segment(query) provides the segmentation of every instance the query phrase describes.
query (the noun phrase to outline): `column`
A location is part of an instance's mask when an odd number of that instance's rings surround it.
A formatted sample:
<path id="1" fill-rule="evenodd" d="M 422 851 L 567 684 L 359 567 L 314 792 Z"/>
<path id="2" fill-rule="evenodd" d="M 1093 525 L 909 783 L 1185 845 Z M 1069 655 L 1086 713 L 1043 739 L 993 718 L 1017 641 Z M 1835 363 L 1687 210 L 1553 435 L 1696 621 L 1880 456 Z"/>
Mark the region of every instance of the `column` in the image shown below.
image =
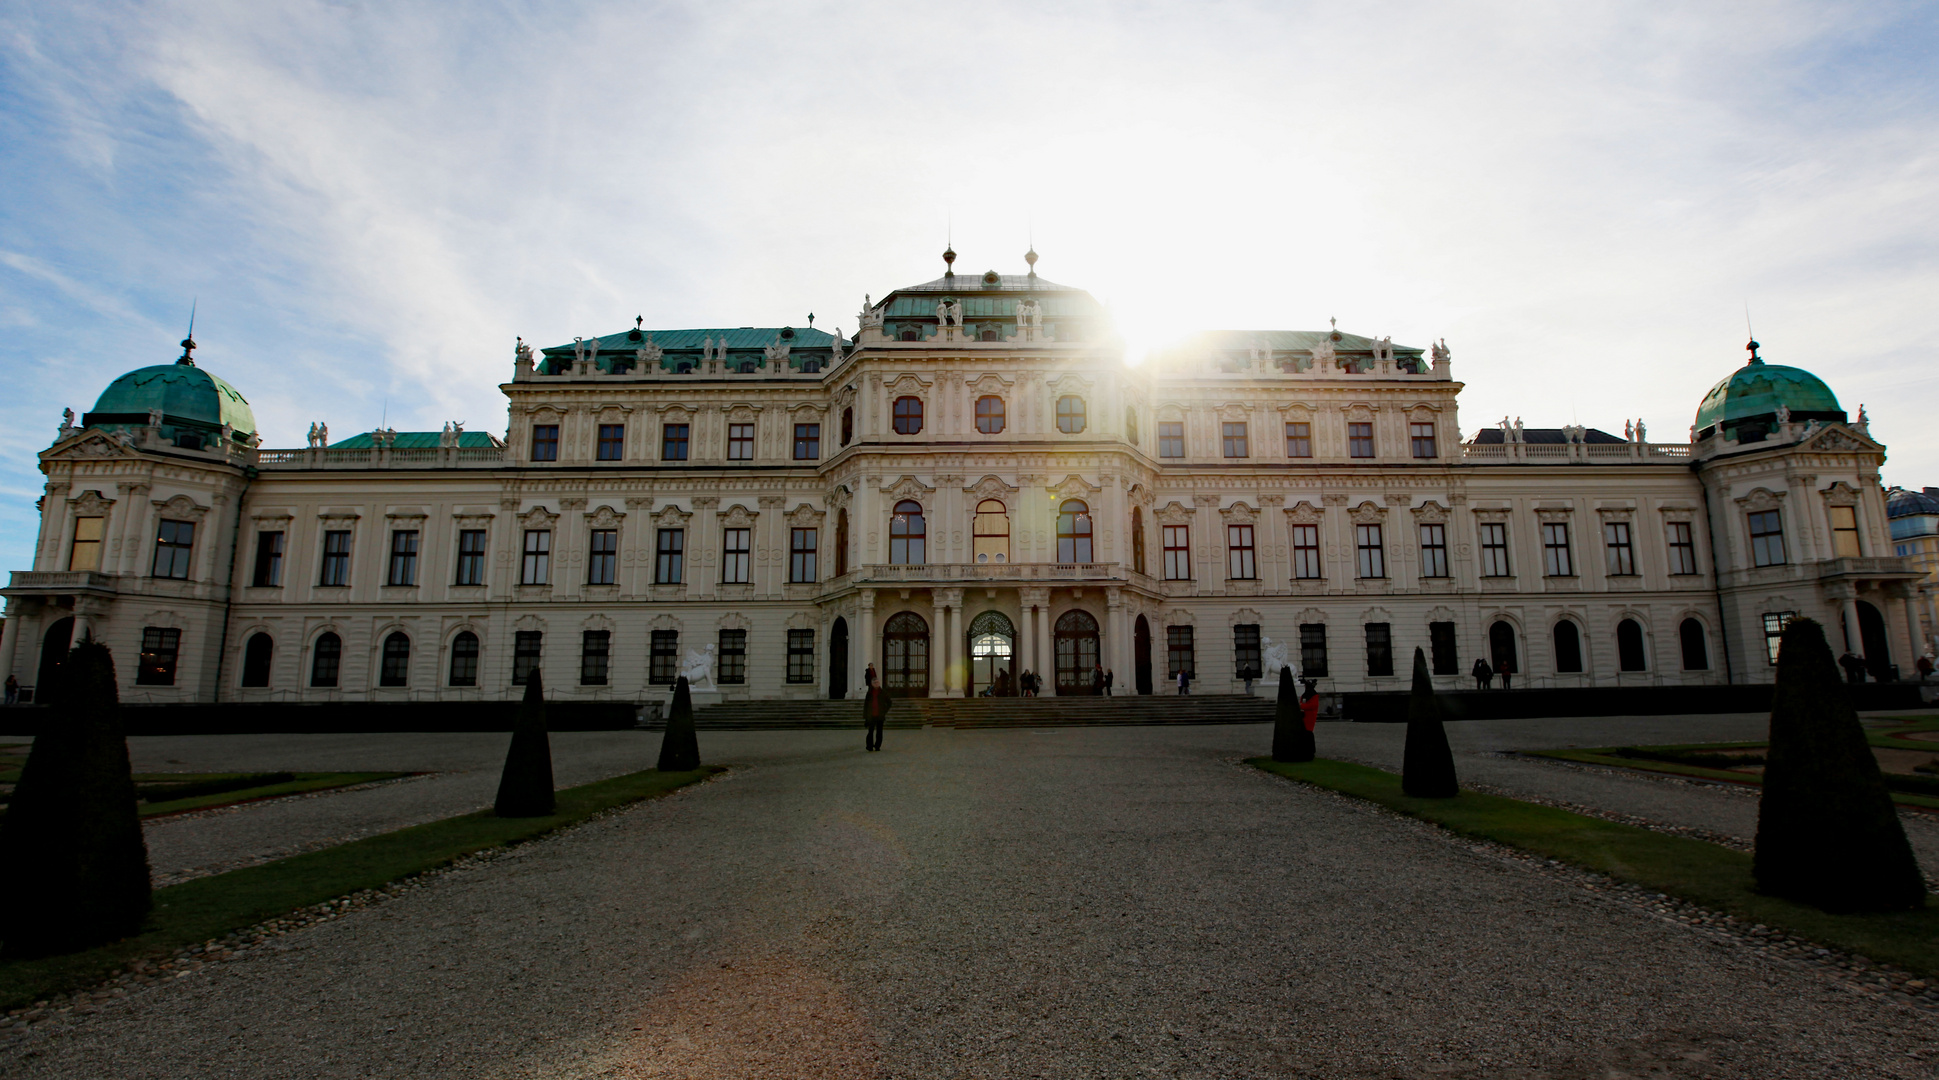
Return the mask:
<path id="1" fill-rule="evenodd" d="M 875 630 L 875 589 L 863 589 L 858 592 L 857 631 L 850 643 L 851 668 L 854 673 L 850 683 L 853 692 L 859 695 L 866 694 L 865 672 L 878 647 Z"/>
<path id="2" fill-rule="evenodd" d="M 940 590 L 932 590 L 931 598 L 928 696 L 937 697 L 946 696 L 947 658 L 948 645 L 946 601 Z"/>
<path id="3" fill-rule="evenodd" d="M 963 606 L 963 590 L 951 590 L 948 597 L 950 602 L 948 613 L 949 632 L 948 645 L 947 688 L 949 697 L 964 697 L 966 658 L 964 638 Z"/>
<path id="4" fill-rule="evenodd" d="M 1861 659 L 1865 658 L 1861 626 L 1854 592 L 1847 592 L 1842 601 L 1848 647 L 1850 651 Z"/>
<path id="5" fill-rule="evenodd" d="M 1041 673 L 1049 673 L 1047 677 L 1047 685 L 1054 684 L 1054 643 L 1051 639 L 1050 620 L 1049 590 L 1045 590 L 1043 601 L 1035 610 L 1036 626 L 1035 643 L 1037 651 L 1035 670 Z"/>
<path id="6" fill-rule="evenodd" d="M 1129 676 L 1135 690 L 1135 674 L 1132 670 L 1128 625 L 1121 590 L 1109 587 L 1106 591 L 1108 613 L 1105 644 L 1106 666 L 1113 676 L 1113 695 L 1123 692 Z"/>
<path id="7" fill-rule="evenodd" d="M 1022 588 L 1019 592 L 1020 607 L 1015 647 L 1010 666 L 1012 675 L 1018 675 L 1031 666 L 1031 659 L 1034 655 L 1034 620 L 1031 594 L 1033 590 Z"/>
<path id="8" fill-rule="evenodd" d="M 1895 592 L 1895 597 L 1902 606 L 1908 634 L 1910 649 L 1908 660 L 1902 671 L 1910 672 L 1917 659 L 1925 653 L 1927 646 L 1922 633 L 1916 607 L 1911 598 L 1909 588 L 1901 585 Z"/>

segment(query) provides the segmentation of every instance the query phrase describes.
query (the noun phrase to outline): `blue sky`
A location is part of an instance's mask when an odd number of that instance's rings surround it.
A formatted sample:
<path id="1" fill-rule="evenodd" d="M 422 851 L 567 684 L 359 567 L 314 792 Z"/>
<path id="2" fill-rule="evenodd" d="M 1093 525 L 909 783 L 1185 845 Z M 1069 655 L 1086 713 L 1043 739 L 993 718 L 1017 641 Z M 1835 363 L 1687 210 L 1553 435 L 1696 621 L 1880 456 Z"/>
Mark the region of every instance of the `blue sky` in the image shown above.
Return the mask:
<path id="1" fill-rule="evenodd" d="M 175 357 L 191 302 L 199 302 L 198 359 L 250 398 L 268 446 L 297 446 L 312 419 L 341 437 L 378 425 L 435 430 L 447 418 L 501 432 L 514 335 L 550 345 L 626 327 L 803 323 L 852 330 L 862 295 L 933 277 L 949 230 L 964 267 L 1018 272 L 1033 237 L 1044 277 L 1088 288 L 1110 303 L 1139 349 L 1196 328 L 1342 328 L 1452 346 L 1467 433 L 1506 414 L 1538 426 L 1647 419 L 1654 438 L 1683 438 L 1703 391 L 1741 362 L 1746 302 L 1769 360 L 1813 369 L 1889 444 L 1888 483 L 1939 484 L 1929 320 L 1939 283 L 1939 101 L 1933 72 L 1939 8 L 1906 4 L 1271 4 L 477 3 L 13 3 L 0 8 L 0 353 L 13 390 L 0 401 L 0 561 L 30 566 L 39 450 L 118 373 Z"/>

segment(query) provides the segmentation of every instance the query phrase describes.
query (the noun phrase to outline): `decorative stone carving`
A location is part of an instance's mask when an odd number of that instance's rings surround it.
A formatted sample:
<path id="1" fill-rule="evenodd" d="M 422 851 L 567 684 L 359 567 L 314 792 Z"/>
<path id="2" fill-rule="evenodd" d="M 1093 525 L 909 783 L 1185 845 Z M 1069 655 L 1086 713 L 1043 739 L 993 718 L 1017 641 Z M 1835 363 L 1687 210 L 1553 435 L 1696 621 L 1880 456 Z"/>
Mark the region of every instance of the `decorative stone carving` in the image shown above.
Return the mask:
<path id="1" fill-rule="evenodd" d="M 915 498 L 921 500 L 934 493 L 936 489 L 922 483 L 913 476 L 905 474 L 892 485 L 880 489 L 882 495 L 888 498 L 895 499 Z"/>
<path id="2" fill-rule="evenodd" d="M 788 516 L 788 521 L 792 527 L 801 528 L 818 527 L 825 516 L 824 512 L 815 509 L 806 502 L 801 502 Z"/>
<path id="3" fill-rule="evenodd" d="M 602 504 L 597 510 L 585 516 L 589 526 L 601 529 L 609 529 L 618 528 L 623 521 L 626 515 L 616 511 L 609 505 Z"/>
<path id="4" fill-rule="evenodd" d="M 1182 525 L 1189 524 L 1192 520 L 1194 515 L 1192 511 L 1186 508 L 1176 501 L 1172 501 L 1165 506 L 1157 510 L 1153 515 L 1160 524 L 1167 525 Z"/>
<path id="5" fill-rule="evenodd" d="M 167 500 L 155 500 L 151 502 L 161 517 L 199 521 L 208 513 L 210 507 L 198 505 L 185 494 L 177 494 Z"/>
<path id="6" fill-rule="evenodd" d="M 519 518 L 525 529 L 549 529 L 560 516 L 549 511 L 543 505 L 533 507 Z"/>
<path id="7" fill-rule="evenodd" d="M 1758 512 L 1780 508 L 1786 493 L 1782 492 L 1773 492 L 1762 486 L 1735 500 L 1745 512 Z"/>
<path id="8" fill-rule="evenodd" d="M 1220 514 L 1228 524 L 1250 524 L 1258 521 L 1258 516 L 1254 509 L 1243 502 L 1237 502 L 1221 510 Z"/>
<path id="9" fill-rule="evenodd" d="M 1296 524 L 1317 524 L 1322 520 L 1323 510 L 1313 506 L 1311 502 L 1306 500 L 1301 500 L 1293 506 L 1285 510 L 1288 520 Z"/>
<path id="10" fill-rule="evenodd" d="M 1424 523 L 1446 523 L 1449 519 L 1449 510 L 1433 500 L 1430 500 L 1412 508 L 1412 512 L 1418 521 Z"/>
<path id="11" fill-rule="evenodd" d="M 751 528 L 759 515 L 759 511 L 750 511 L 743 505 L 736 503 L 720 516 L 722 526 L 728 528 Z"/>
<path id="12" fill-rule="evenodd" d="M 79 497 L 67 499 L 69 505 L 77 515 L 94 517 L 107 515 L 116 500 L 104 498 L 98 490 L 84 490 Z"/>
<path id="13" fill-rule="evenodd" d="M 1383 520 L 1387 512 L 1385 508 L 1378 506 L 1370 501 L 1363 501 L 1358 505 L 1353 507 L 1349 513 L 1350 520 L 1356 524 L 1378 524 Z"/>
<path id="14" fill-rule="evenodd" d="M 1820 493 L 1828 506 L 1857 506 L 1859 499 L 1859 492 L 1840 479 Z"/>

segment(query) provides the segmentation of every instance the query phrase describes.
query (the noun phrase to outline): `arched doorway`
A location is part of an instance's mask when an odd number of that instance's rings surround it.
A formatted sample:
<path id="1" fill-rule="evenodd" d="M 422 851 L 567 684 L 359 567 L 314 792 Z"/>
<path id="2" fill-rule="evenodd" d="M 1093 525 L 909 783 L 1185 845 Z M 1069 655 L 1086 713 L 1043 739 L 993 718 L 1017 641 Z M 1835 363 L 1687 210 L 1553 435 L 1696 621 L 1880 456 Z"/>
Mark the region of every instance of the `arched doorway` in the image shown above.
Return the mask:
<path id="1" fill-rule="evenodd" d="M 49 703 L 60 669 L 71 647 L 75 618 L 69 616 L 59 619 L 50 625 L 44 635 L 34 694 L 34 702 L 42 704 Z"/>
<path id="2" fill-rule="evenodd" d="M 839 617 L 833 623 L 830 632 L 828 684 L 830 698 L 836 700 L 845 699 L 847 690 L 847 678 L 849 643 L 849 630 L 845 618 Z"/>
<path id="3" fill-rule="evenodd" d="M 1501 671 L 1505 660 L 1508 664 L 1510 672 L 1519 673 L 1521 669 L 1518 658 L 1515 632 L 1512 624 L 1505 621 L 1497 621 L 1491 625 L 1489 632 L 1490 654 L 1490 663 L 1496 671 Z"/>
<path id="4" fill-rule="evenodd" d="M 1553 629 L 1555 671 L 1559 673 L 1577 674 L 1584 671 L 1579 629 L 1574 622 L 1565 618 L 1556 623 Z"/>
<path id="5" fill-rule="evenodd" d="M 1083 610 L 1073 609 L 1059 618 L 1054 627 L 1056 693 L 1060 695 L 1090 694 L 1094 692 L 1092 680 L 1093 670 L 1099 661 L 1099 629 L 1096 619 Z"/>
<path id="6" fill-rule="evenodd" d="M 1870 603 L 1861 600 L 1856 602 L 1859 615 L 1860 638 L 1862 642 L 1867 672 L 1876 681 L 1884 682 L 1892 680 L 1892 664 L 1888 638 L 1881 613 Z"/>
<path id="7" fill-rule="evenodd" d="M 1014 650 L 1015 632 L 1012 622 L 998 611 L 984 611 L 971 620 L 968 632 L 968 650 L 970 665 L 968 693 L 973 696 L 996 686 L 998 673 L 1006 672 L 1014 678 Z M 1013 678 L 1007 689 L 1008 694 L 1015 694 Z"/>
<path id="8" fill-rule="evenodd" d="M 904 611 L 892 616 L 884 626 L 882 648 L 883 661 L 882 686 L 891 696 L 904 697 L 928 696 L 930 634 L 926 621 L 913 612 Z"/>
<path id="9" fill-rule="evenodd" d="M 1151 631 L 1146 617 L 1142 614 L 1137 617 L 1134 626 L 1134 646 L 1135 686 L 1137 694 L 1146 695 L 1153 693 L 1151 648 Z"/>

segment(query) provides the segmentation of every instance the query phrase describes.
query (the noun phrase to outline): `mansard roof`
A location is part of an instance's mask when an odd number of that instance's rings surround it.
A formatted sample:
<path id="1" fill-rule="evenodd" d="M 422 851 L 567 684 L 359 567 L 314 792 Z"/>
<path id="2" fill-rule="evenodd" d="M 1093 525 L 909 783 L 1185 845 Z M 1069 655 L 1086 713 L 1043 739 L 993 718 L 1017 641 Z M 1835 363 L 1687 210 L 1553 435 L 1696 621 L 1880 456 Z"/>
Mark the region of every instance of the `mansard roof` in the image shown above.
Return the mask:
<path id="1" fill-rule="evenodd" d="M 1309 352 L 1323 340 L 1331 336 L 1338 352 L 1372 352 L 1376 339 L 1345 332 L 1309 330 L 1211 330 L 1198 333 L 1179 343 L 1176 349 L 1189 353 L 1212 351 L 1246 352 L 1263 345 L 1277 352 Z M 1426 355 L 1425 349 L 1397 344 L 1392 346 L 1395 357 L 1420 357 Z"/>
<path id="2" fill-rule="evenodd" d="M 1564 444 L 1568 442 L 1564 429 L 1523 428 L 1522 433 L 1522 442 L 1532 444 Z M 1591 444 L 1618 444 L 1627 441 L 1597 428 L 1586 428 L 1583 442 Z M 1473 441 L 1478 444 L 1501 444 L 1505 441 L 1503 432 L 1498 426 L 1485 428 L 1478 432 Z"/>
<path id="3" fill-rule="evenodd" d="M 392 447 L 400 449 L 438 448 L 441 444 L 442 433 L 435 431 L 423 432 L 396 432 Z M 489 433 L 468 431 L 461 433 L 459 446 L 465 448 L 503 445 Z M 366 432 L 329 444 L 329 449 L 368 449 L 375 445 L 373 434 Z"/>
<path id="4" fill-rule="evenodd" d="M 779 341 L 797 348 L 832 348 L 836 340 L 835 335 L 818 329 L 786 327 L 750 327 L 731 328 L 667 329 L 632 329 L 587 339 L 602 351 L 632 352 L 644 347 L 649 337 L 655 346 L 670 352 L 693 351 L 697 354 L 707 340 L 719 345 L 724 341 L 729 350 L 762 349 Z M 568 343 L 539 350 L 547 357 L 573 357 L 576 345 Z"/>

